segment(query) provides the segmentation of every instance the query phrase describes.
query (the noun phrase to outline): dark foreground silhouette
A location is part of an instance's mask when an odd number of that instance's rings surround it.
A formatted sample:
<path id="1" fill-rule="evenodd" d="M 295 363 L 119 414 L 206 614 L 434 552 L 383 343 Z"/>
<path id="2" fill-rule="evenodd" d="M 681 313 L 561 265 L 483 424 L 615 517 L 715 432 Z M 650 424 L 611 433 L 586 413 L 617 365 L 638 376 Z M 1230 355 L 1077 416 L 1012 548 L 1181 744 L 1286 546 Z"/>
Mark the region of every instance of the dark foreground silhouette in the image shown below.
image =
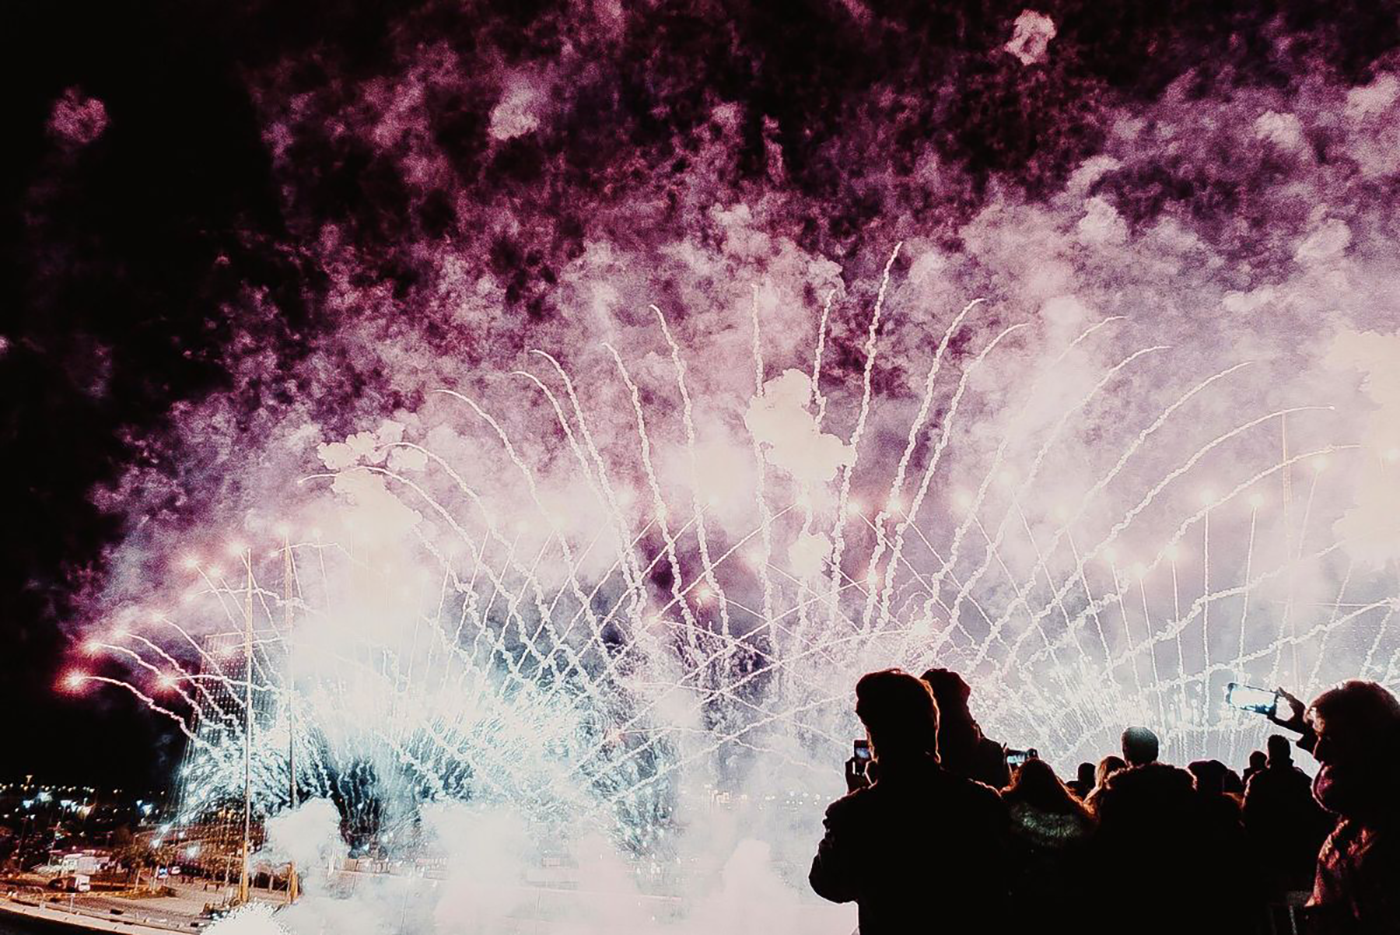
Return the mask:
<path id="1" fill-rule="evenodd" d="M 985 737 L 967 705 L 971 690 L 958 674 L 935 668 L 920 679 L 896 669 L 870 673 L 856 684 L 856 713 L 866 729 L 873 759 L 865 770 L 855 759 L 846 765 L 850 793 L 827 808 L 824 834 L 810 872 L 811 886 L 824 899 L 858 903 L 860 935 L 1012 931 L 1030 925 L 1049 932 L 1149 934 L 1184 933 L 1338 935 L 1400 935 L 1400 700 L 1376 682 L 1347 681 L 1319 695 L 1309 706 L 1280 689 L 1290 708 L 1274 718 L 1320 766 L 1313 781 L 1293 762 L 1293 746 L 1282 734 L 1269 737 L 1268 752 L 1252 754 L 1243 778 L 1219 760 L 1195 761 L 1186 770 L 1159 761 L 1159 738 L 1147 727 L 1124 730 L 1121 755 L 1082 765 L 1068 786 L 1046 762 L 1033 757 L 1009 769 L 1004 749 Z"/>

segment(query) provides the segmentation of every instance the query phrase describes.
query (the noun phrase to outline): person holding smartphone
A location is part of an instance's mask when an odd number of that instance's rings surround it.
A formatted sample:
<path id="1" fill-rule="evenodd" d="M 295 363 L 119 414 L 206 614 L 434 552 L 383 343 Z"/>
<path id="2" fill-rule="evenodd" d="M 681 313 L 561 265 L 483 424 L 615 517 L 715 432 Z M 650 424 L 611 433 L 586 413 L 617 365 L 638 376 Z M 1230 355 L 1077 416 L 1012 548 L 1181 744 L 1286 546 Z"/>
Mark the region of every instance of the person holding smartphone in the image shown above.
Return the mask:
<path id="1" fill-rule="evenodd" d="M 1322 693 L 1308 706 L 1281 688 L 1277 691 L 1288 707 L 1268 716 L 1278 725 L 1301 735 L 1298 745 L 1312 754 L 1321 766 L 1312 783 L 1313 794 L 1320 805 L 1337 816 L 1337 823 L 1319 851 L 1312 893 L 1307 906 L 1313 930 L 1339 935 L 1366 935 L 1400 932 L 1400 700 L 1379 683 L 1350 679 Z"/>
<path id="2" fill-rule="evenodd" d="M 856 713 L 867 731 L 871 760 L 867 785 L 860 785 L 827 808 L 824 833 L 808 879 L 815 893 L 834 902 L 857 902 L 861 935 L 903 935 L 920 931 L 961 932 L 996 931 L 1003 920 L 1008 882 L 1006 858 L 1007 813 L 997 791 L 940 768 L 938 756 L 938 709 L 926 683 L 901 670 L 887 670 L 862 676 L 856 687 Z M 853 766 L 847 761 L 848 785 Z"/>

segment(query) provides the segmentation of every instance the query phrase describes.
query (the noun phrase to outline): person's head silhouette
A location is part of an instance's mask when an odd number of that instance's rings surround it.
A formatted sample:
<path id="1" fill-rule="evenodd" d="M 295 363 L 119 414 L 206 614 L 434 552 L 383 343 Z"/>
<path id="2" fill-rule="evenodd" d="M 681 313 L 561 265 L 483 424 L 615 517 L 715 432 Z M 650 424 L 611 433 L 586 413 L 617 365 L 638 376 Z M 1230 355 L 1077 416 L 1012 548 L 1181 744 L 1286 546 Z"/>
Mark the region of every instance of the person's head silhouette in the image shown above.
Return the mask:
<path id="1" fill-rule="evenodd" d="M 1203 793 L 1217 795 L 1225 792 L 1227 770 L 1223 763 L 1215 760 L 1194 761 L 1188 765 L 1188 770 L 1194 777 L 1197 790 Z"/>
<path id="2" fill-rule="evenodd" d="M 1322 766 L 1314 780 L 1314 795 L 1328 809 L 1345 817 L 1362 818 L 1384 812 L 1393 815 L 1398 808 L 1394 788 L 1400 780 L 1400 700 L 1378 683 L 1351 679 L 1319 695 L 1307 709 L 1306 717 L 1316 735 L 1313 754 Z"/>
<path id="3" fill-rule="evenodd" d="M 1283 768 L 1292 764 L 1292 744 L 1287 737 L 1277 734 L 1272 734 L 1267 741 L 1267 766 L 1275 768 Z"/>
<path id="4" fill-rule="evenodd" d="M 929 687 L 938 706 L 941 720 L 946 727 L 970 725 L 974 723 L 968 704 L 972 688 L 956 671 L 940 668 L 926 670 L 921 678 Z"/>
<path id="5" fill-rule="evenodd" d="M 1064 785 L 1047 762 L 1037 757 L 1031 757 L 1016 768 L 1012 775 L 1011 783 L 1002 793 L 1009 802 L 1023 802 L 1035 808 L 1050 812 L 1068 813 L 1082 810 L 1082 806 Z"/>
<path id="6" fill-rule="evenodd" d="M 1249 754 L 1248 762 L 1250 771 L 1257 771 L 1265 768 L 1267 761 L 1267 756 L 1263 751 L 1255 750 Z"/>
<path id="7" fill-rule="evenodd" d="M 1095 786 L 1102 786 L 1113 773 L 1126 768 L 1127 764 L 1123 759 L 1115 755 L 1107 755 L 1099 762 L 1095 770 Z"/>
<path id="8" fill-rule="evenodd" d="M 923 681 L 901 670 L 890 669 L 867 674 L 858 681 L 856 688 L 856 713 L 866 728 L 871 742 L 873 757 L 882 764 L 882 775 L 890 764 L 926 756 L 937 759 L 937 735 L 939 711 L 928 685 Z"/>
<path id="9" fill-rule="evenodd" d="M 1157 761 L 1159 750 L 1159 742 L 1157 736 L 1148 727 L 1128 727 L 1122 734 L 1121 742 L 1123 757 L 1129 766 L 1140 766 Z"/>

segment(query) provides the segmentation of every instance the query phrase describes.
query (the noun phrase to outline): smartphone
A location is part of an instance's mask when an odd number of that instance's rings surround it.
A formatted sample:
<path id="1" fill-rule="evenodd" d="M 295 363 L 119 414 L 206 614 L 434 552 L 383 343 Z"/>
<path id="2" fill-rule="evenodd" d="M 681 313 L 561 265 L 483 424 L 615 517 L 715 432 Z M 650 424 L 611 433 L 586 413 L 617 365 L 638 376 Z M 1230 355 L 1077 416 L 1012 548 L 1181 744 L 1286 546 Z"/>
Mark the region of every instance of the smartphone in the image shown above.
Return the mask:
<path id="1" fill-rule="evenodd" d="M 1231 682 L 1227 687 L 1226 698 L 1227 704 L 1238 709 L 1263 714 L 1267 716 L 1275 716 L 1278 709 L 1280 698 L 1277 692 Z"/>
<path id="2" fill-rule="evenodd" d="M 868 764 L 872 758 L 869 740 L 864 738 L 859 738 L 854 741 L 854 756 L 857 761 L 862 764 Z"/>
<path id="3" fill-rule="evenodd" d="M 1038 758 L 1038 751 L 1034 748 L 1030 748 L 1022 750 L 1018 749 L 1006 748 L 1006 755 L 1008 766 L 1014 768 L 1023 765 L 1027 760 Z"/>

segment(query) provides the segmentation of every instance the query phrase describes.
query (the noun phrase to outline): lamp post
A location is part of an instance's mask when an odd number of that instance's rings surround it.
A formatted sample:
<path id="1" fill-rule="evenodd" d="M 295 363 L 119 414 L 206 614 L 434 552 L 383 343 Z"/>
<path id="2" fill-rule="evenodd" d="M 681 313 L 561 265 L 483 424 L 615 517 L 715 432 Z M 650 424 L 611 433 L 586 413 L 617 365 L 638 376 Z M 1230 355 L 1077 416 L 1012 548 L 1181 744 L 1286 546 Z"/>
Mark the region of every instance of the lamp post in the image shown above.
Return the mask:
<path id="1" fill-rule="evenodd" d="M 293 559 L 288 534 L 284 533 L 283 564 L 284 588 L 283 600 L 284 612 L 284 637 L 287 654 L 287 681 L 286 690 L 288 721 L 289 804 L 290 810 L 295 810 L 298 804 L 295 750 L 295 683 L 294 650 L 291 637 L 292 615 Z M 295 902 L 298 894 L 298 881 L 295 861 L 290 861 L 288 871 L 287 899 L 289 904 Z"/>
<path id="2" fill-rule="evenodd" d="M 241 847 L 241 868 L 237 902 L 241 904 L 246 903 L 249 897 L 249 858 L 251 827 L 251 747 L 254 724 L 252 690 L 253 636 L 253 581 L 251 549 L 244 552 L 246 575 L 245 624 L 244 631 L 245 691 L 244 774 L 243 807 L 244 811 L 243 832 Z"/>

